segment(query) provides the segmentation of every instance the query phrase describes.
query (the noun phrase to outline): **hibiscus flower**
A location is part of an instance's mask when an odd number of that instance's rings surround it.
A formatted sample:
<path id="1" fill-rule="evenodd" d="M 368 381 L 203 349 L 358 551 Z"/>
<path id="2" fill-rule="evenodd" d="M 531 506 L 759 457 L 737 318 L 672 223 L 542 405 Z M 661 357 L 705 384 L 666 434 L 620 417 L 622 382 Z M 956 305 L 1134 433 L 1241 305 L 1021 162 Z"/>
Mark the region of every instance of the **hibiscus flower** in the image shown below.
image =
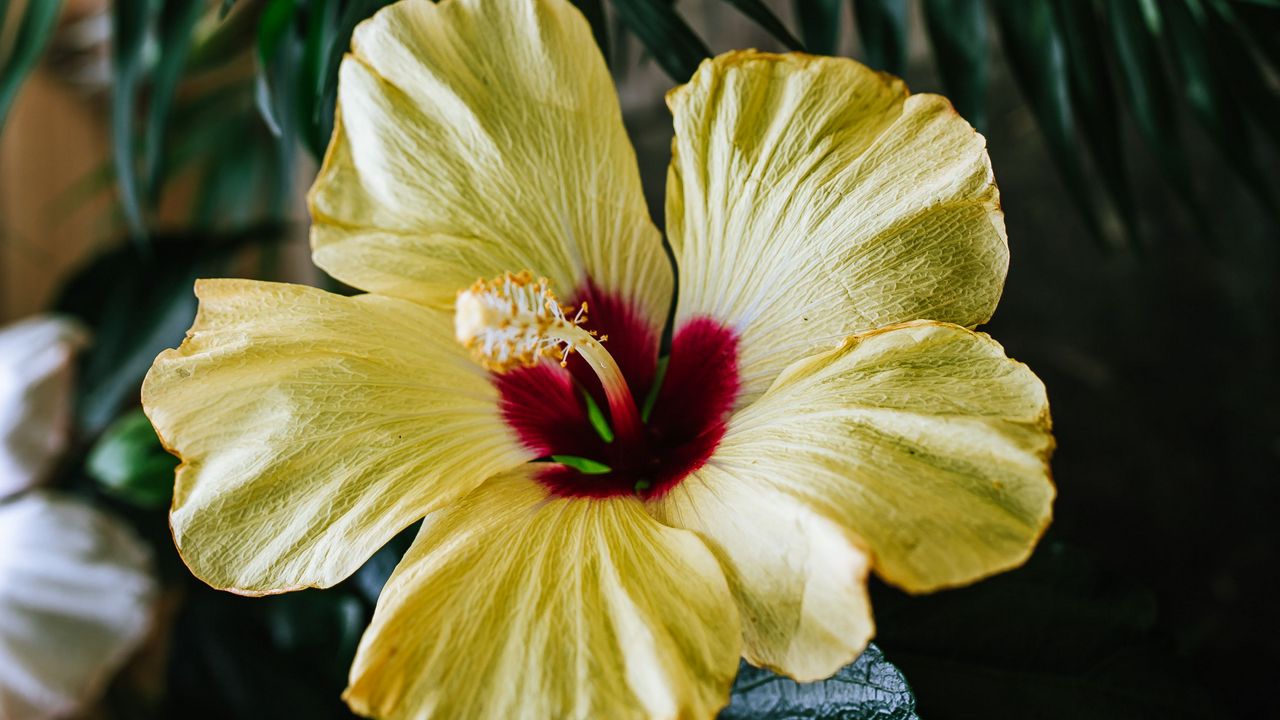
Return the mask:
<path id="1" fill-rule="evenodd" d="M 912 593 L 963 584 L 1023 563 L 1050 519 L 1049 416 L 1043 384 L 975 327 L 992 315 L 1009 259 L 1003 221 L 983 139 L 937 95 L 910 95 L 899 80 L 846 59 L 736 51 L 703 63 L 691 81 L 668 95 L 676 130 L 665 211 L 675 271 L 647 211 L 610 77 L 584 19 L 566 0 L 402 0 L 358 27 L 341 71 L 335 132 L 310 198 L 314 262 L 367 294 L 349 298 L 295 285 L 229 280 L 198 282 L 199 314 L 183 345 L 158 357 L 143 388 L 144 406 L 166 445 L 181 457 L 171 518 L 176 545 L 193 572 L 213 586 L 253 596 L 341 582 L 399 530 L 425 517 L 417 538 L 384 589 L 353 666 L 345 698 L 358 713 L 384 718 L 711 717 L 726 701 L 739 656 L 805 681 L 827 676 L 857 656 L 873 633 L 865 582 L 869 571 Z"/>

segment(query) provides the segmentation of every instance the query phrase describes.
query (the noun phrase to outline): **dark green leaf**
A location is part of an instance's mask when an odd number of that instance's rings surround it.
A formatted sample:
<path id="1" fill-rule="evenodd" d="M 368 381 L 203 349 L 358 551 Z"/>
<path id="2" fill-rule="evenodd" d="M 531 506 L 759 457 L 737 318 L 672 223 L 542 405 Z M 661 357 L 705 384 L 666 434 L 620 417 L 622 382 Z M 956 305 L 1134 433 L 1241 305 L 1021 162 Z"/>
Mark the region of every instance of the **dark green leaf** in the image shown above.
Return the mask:
<path id="1" fill-rule="evenodd" d="M 1132 241 L 1138 238 L 1136 211 L 1130 189 L 1121 134 L 1121 117 L 1105 56 L 1095 45 L 1101 30 L 1093 3 L 1076 0 L 1055 0 L 1054 6 L 1061 28 L 1069 66 L 1069 76 L 1071 95 L 1083 137 L 1090 150 L 1110 199 L 1119 213 L 1126 239 Z"/>
<path id="2" fill-rule="evenodd" d="M 1214 0 L 1212 16 L 1208 18 L 1209 30 L 1213 35 L 1211 42 L 1220 54 L 1220 60 L 1237 101 L 1249 111 L 1263 131 L 1269 134 L 1276 148 L 1280 150 L 1280 122 L 1275 121 L 1280 117 L 1280 90 L 1270 84 L 1264 76 L 1264 68 L 1258 57 L 1249 52 L 1249 33 L 1244 23 L 1226 0 Z M 1275 44 L 1280 45 L 1279 35 Z"/>
<path id="3" fill-rule="evenodd" d="M 839 47 L 841 11 L 842 5 L 841 0 L 796 0 L 794 7 L 804 44 L 811 53 L 822 55 L 835 55 Z"/>
<path id="4" fill-rule="evenodd" d="M 112 146 L 122 208 L 130 236 L 140 248 L 146 248 L 146 230 L 140 203 L 134 125 L 136 98 L 142 71 L 142 53 L 150 21 L 150 3 L 146 0 L 117 0 L 112 4 L 113 36 L 112 54 L 114 83 L 111 108 Z"/>
<path id="5" fill-rule="evenodd" d="M 777 40 L 789 49 L 799 51 L 804 50 L 804 46 L 766 5 L 760 0 L 722 0 L 737 8 L 742 13 L 768 32 Z"/>
<path id="6" fill-rule="evenodd" d="M 732 691 L 730 703 L 719 715 L 720 720 L 918 720 L 912 692 L 901 672 L 872 643 L 855 662 L 841 669 L 829 679 L 811 683 L 799 683 L 771 672 L 742 663 Z"/>
<path id="7" fill-rule="evenodd" d="M 307 147 L 315 157 L 322 157 L 329 138 L 329 128 L 320 107 L 324 101 L 329 61 L 328 54 L 338 33 L 339 10 L 339 0 L 314 0 L 309 6 L 306 18 L 306 33 L 300 81 L 305 82 L 308 86 L 298 92 L 299 111 Z"/>
<path id="8" fill-rule="evenodd" d="M 604 7 L 603 0 L 571 0 L 587 20 L 592 30 L 593 36 L 599 49 L 607 64 L 611 64 L 611 59 L 609 37 L 607 25 L 607 19 Z"/>
<path id="9" fill-rule="evenodd" d="M 614 0 L 615 10 L 619 18 L 630 31 L 637 36 L 648 52 L 672 80 L 681 83 L 688 81 L 702 60 L 710 56 L 710 50 L 678 14 L 672 5 L 662 0 Z"/>
<path id="10" fill-rule="evenodd" d="M 157 509 L 168 505 L 173 492 L 174 472 L 180 461 L 164 449 L 150 422 L 139 408 L 122 416 L 109 426 L 87 456 L 86 470 L 106 493 L 139 507 Z"/>
<path id="11" fill-rule="evenodd" d="M 0 69 L 0 131 L 4 123 L 21 86 L 36 64 L 53 31 L 61 6 L 61 0 L 29 0 L 13 40 L 9 56 Z M 8 11 L 6 6 L 0 11 Z M 0 12 L 0 17 L 8 13 Z"/>
<path id="12" fill-rule="evenodd" d="M 219 10 L 220 17 L 225 17 L 236 3 L 238 0 L 221 0 L 221 4 Z"/>
<path id="13" fill-rule="evenodd" d="M 1133 2 L 1106 2 L 1107 24 L 1111 31 L 1121 77 L 1124 82 L 1124 97 L 1128 98 L 1138 129 L 1153 152 L 1166 178 L 1182 198 L 1206 239 L 1211 228 L 1196 197 L 1183 148 L 1177 110 L 1162 64 L 1154 24 L 1158 26 L 1159 18 L 1143 12 L 1152 10 Z"/>
<path id="14" fill-rule="evenodd" d="M 901 76 L 905 68 L 907 45 L 907 14 L 908 6 L 906 0 L 853 0 L 855 18 L 868 66 Z"/>
<path id="15" fill-rule="evenodd" d="M 988 79 L 988 41 L 987 22 L 984 0 L 924 0 L 923 7 L 925 21 L 943 86 L 960 114 L 981 131 L 986 130 L 986 94 Z"/>
<path id="16" fill-rule="evenodd" d="M 321 157 L 332 132 L 336 103 L 339 68 L 343 57 L 349 47 L 354 27 L 393 0 L 351 0 L 343 10 L 338 20 L 336 28 L 325 51 L 326 62 L 322 90 L 316 104 L 314 121 L 315 126 L 314 135 L 324 140 L 310 147 L 317 158 Z"/>
<path id="17" fill-rule="evenodd" d="M 272 202 L 268 203 L 268 211 L 275 219 L 283 217 L 290 192 L 295 153 L 304 120 L 310 119 L 310 100 L 314 95 L 301 79 L 306 41 L 295 33 L 301 10 L 297 0 L 270 0 L 260 20 L 258 43 L 257 104 L 264 120 L 276 138 L 276 169 L 270 174 L 278 183 L 271 190 Z M 272 277 L 273 268 L 264 269 L 264 276 Z"/>
<path id="18" fill-rule="evenodd" d="M 195 299 L 191 288 L 195 278 L 218 274 L 233 253 L 249 244 L 272 242 L 279 238 L 279 227 L 255 228 L 235 235 L 215 237 L 156 238 L 150 253 L 144 256 L 132 245 L 116 248 L 98 256 L 72 276 L 60 294 L 55 309 L 79 318 L 91 329 L 95 343 L 84 353 L 78 387 L 77 410 L 79 425 L 89 435 L 97 434 L 111 422 L 127 401 L 136 405 L 140 382 L 157 353 L 180 342 L 195 315 Z"/>
<path id="19" fill-rule="evenodd" d="M 1076 144 L 1076 131 L 1073 105 L 1070 93 L 1066 53 L 1052 8 L 1048 3 L 1019 0 L 997 0 L 994 4 L 1003 42 L 1012 72 L 1040 128 L 1052 157 L 1091 234 L 1099 241 L 1104 239 L 1089 181 Z"/>
<path id="20" fill-rule="evenodd" d="M 173 98 L 190 50 L 193 30 L 205 4 L 202 0 L 170 0 L 164 4 L 160 19 L 160 54 L 152 79 L 150 104 L 148 110 L 144 145 L 146 176 L 151 203 L 157 203 L 163 186 L 160 181 L 166 126 Z"/>
<path id="21" fill-rule="evenodd" d="M 1163 4 L 1165 25 L 1173 56 L 1180 71 L 1185 96 L 1193 112 L 1239 177 L 1243 180 L 1263 206 L 1278 212 L 1266 180 L 1254 157 L 1250 131 L 1243 112 L 1229 91 L 1230 81 L 1220 67 L 1221 49 L 1213 46 L 1210 35 L 1203 30 L 1208 18 L 1205 10 L 1198 0 L 1173 0 Z"/>

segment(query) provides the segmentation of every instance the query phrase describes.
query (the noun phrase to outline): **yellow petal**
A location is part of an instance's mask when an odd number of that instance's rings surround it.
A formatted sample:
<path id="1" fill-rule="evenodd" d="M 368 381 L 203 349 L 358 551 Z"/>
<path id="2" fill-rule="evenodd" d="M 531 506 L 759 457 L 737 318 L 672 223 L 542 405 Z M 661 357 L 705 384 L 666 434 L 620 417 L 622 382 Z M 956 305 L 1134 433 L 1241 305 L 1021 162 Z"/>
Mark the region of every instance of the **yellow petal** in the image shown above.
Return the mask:
<path id="1" fill-rule="evenodd" d="M 765 483 L 759 475 L 728 472 L 713 460 L 649 507 L 659 519 L 671 525 L 696 531 L 719 558 L 743 619 L 744 656 L 755 665 L 767 667 L 806 683 L 827 677 L 859 656 L 874 632 L 865 584 L 871 561 L 850 532 Z"/>
<path id="2" fill-rule="evenodd" d="M 348 298 L 297 285 L 228 280 L 198 281 L 199 315 L 182 346 L 159 355 L 143 386 L 143 405 L 166 446 L 181 457 L 170 521 L 177 548 L 192 571 L 212 586 L 250 595 L 335 584 L 351 573 L 394 534 L 437 507 L 467 493 L 487 477 L 529 459 L 500 419 L 495 388 L 452 338 L 452 318 L 409 302 L 371 295 Z"/>
<path id="3" fill-rule="evenodd" d="M 460 502 L 427 517 L 417 539 L 382 593 L 371 625 L 359 647 L 346 697 L 355 712 L 387 720 L 403 718 L 535 719 L 550 718 L 711 718 L 724 703 L 737 668 L 740 645 L 737 613 L 715 558 L 693 534 L 657 524 L 634 497 L 604 499 L 554 498 L 527 476 L 513 474 L 492 479 Z"/>
<path id="4" fill-rule="evenodd" d="M 1054 494 L 1047 459 L 1053 448 L 1048 406 L 1043 384 L 1026 366 L 1008 359 L 999 345 L 986 336 L 952 325 L 921 321 L 890 327 L 852 338 L 840 348 L 807 358 L 788 367 L 764 396 L 735 416 L 712 463 L 742 483 L 761 483 L 788 494 L 838 522 L 866 541 L 879 576 L 907 590 L 921 592 L 964 583 L 1022 564 L 1049 522 Z"/>
<path id="5" fill-rule="evenodd" d="M 456 291 L 478 278 L 525 269 L 548 277 L 566 297 L 589 278 L 603 290 L 618 292 L 638 303 L 642 315 L 656 327 L 665 319 L 673 287 L 671 272 L 643 199 L 636 160 L 624 129 L 612 81 L 583 16 L 565 0 L 448 1 L 402 0 L 356 28 L 352 52 L 341 65 L 336 129 L 325 162 L 310 194 L 314 261 L 335 277 L 362 289 L 442 306 L 452 303 Z"/>
<path id="6" fill-rule="evenodd" d="M 764 54 L 752 51 L 732 53 L 704 62 L 690 83 L 669 94 L 676 132 L 667 196 L 667 226 L 681 275 L 677 323 L 709 314 L 741 332 L 742 405 L 759 395 L 792 359 L 835 344 L 848 335 L 899 322 L 928 318 L 972 327 L 989 319 L 1001 292 L 1009 257 L 998 197 L 983 139 L 940 96 L 908 94 L 901 81 L 843 58 Z"/>

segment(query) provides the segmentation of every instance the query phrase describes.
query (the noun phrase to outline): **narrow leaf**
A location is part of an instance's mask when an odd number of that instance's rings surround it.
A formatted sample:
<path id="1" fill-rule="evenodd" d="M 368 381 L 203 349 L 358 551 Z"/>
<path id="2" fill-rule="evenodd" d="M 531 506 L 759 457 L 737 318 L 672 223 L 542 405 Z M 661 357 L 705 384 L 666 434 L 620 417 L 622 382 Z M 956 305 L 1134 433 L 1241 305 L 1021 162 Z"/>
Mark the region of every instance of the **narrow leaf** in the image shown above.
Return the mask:
<path id="1" fill-rule="evenodd" d="M 121 204 L 130 237 L 142 248 L 146 247 L 146 230 L 140 204 L 134 126 L 136 96 L 142 70 L 142 52 L 150 21 L 150 4 L 145 0 L 118 0 L 112 4 L 113 36 L 112 52 L 114 83 L 111 112 L 113 155 L 118 181 Z"/>
<path id="2" fill-rule="evenodd" d="M 1066 53 L 1052 7 L 1046 3 L 1030 3 L 1023 0 L 997 0 L 994 4 L 1003 42 L 1014 77 L 1028 103 L 1046 141 L 1048 149 L 1089 230 L 1096 240 L 1104 240 L 1088 177 L 1076 147 L 1076 131 L 1074 109 L 1070 93 Z"/>
<path id="3" fill-rule="evenodd" d="M 905 68 L 907 47 L 907 15 L 908 5 L 906 0 L 853 0 L 855 18 L 868 66 L 901 76 Z"/>
<path id="4" fill-rule="evenodd" d="M 989 56 L 987 21 L 984 0 L 922 0 L 926 26 L 943 86 L 960 114 L 980 131 L 986 130 L 986 94 L 988 82 L 988 60 Z"/>
<path id="5" fill-rule="evenodd" d="M 1139 131 L 1155 156 L 1166 179 L 1182 199 L 1203 238 L 1211 238 L 1212 227 L 1195 193 L 1188 164 L 1184 154 L 1177 109 L 1162 63 L 1156 32 L 1159 26 L 1158 12 L 1131 2 L 1108 2 L 1103 4 L 1107 13 L 1107 24 L 1111 31 L 1117 62 L 1124 85 L 1124 97 L 1128 98 Z"/>
<path id="6" fill-rule="evenodd" d="M 839 46 L 841 11 L 842 4 L 840 0 L 796 0 L 795 5 L 796 16 L 800 26 L 801 36 L 810 53 L 822 55 L 835 55 Z"/>
<path id="7" fill-rule="evenodd" d="M 1230 82 L 1218 65 L 1222 50 L 1212 46 L 1211 37 L 1202 30 L 1206 15 L 1198 0 L 1173 0 L 1163 5 L 1168 37 L 1183 84 L 1184 94 L 1194 114 L 1213 140 L 1236 174 L 1244 181 L 1261 205 L 1275 212 L 1279 212 L 1269 191 L 1266 179 L 1254 159 L 1250 130 L 1241 109 L 1229 92 Z"/>
<path id="8" fill-rule="evenodd" d="M 1218 49 L 1225 73 L 1237 101 L 1253 115 L 1256 122 L 1270 137 L 1276 148 L 1280 149 L 1280 97 L 1280 90 L 1270 84 L 1264 75 L 1264 68 L 1261 61 L 1249 52 L 1249 31 L 1226 0 L 1216 0 L 1213 4 L 1213 15 L 1208 19 L 1212 46 Z"/>
<path id="9" fill-rule="evenodd" d="M 1055 0 L 1054 7 L 1061 28 L 1068 61 L 1070 91 L 1083 137 L 1098 168 L 1109 199 L 1116 207 L 1128 240 L 1137 239 L 1137 219 L 1124 159 L 1125 155 L 1121 135 L 1121 118 L 1104 52 L 1099 52 L 1095 43 L 1100 34 L 1100 28 L 1093 3 L 1076 0 Z"/>
<path id="10" fill-rule="evenodd" d="M 611 64 L 611 59 L 609 37 L 607 25 L 607 19 L 604 8 L 603 0 L 571 0 L 587 20 L 592 30 L 593 36 L 607 64 Z"/>
<path id="11" fill-rule="evenodd" d="M 352 0 L 345 7 L 339 17 L 335 30 L 324 51 L 325 61 L 322 89 L 315 111 L 315 133 L 326 146 L 332 133 L 336 103 L 338 74 L 342 58 L 348 49 L 355 26 L 393 0 Z M 323 153 L 324 145 L 317 145 L 311 149 L 318 159 Z"/>
<path id="12" fill-rule="evenodd" d="M 811 683 L 799 683 L 766 670 L 742 663 L 732 691 L 730 703 L 719 715 L 719 720 L 843 720 L 847 719 L 888 720 L 920 720 L 915 711 L 915 698 L 902 674 L 873 643 L 851 664 L 843 668 L 829 679 Z"/>
<path id="13" fill-rule="evenodd" d="M 690 79 L 701 61 L 711 55 L 709 49 L 677 13 L 673 6 L 663 0 L 614 0 L 614 6 L 619 18 L 631 32 L 637 36 L 650 54 L 672 80 L 683 83 Z"/>
<path id="14" fill-rule="evenodd" d="M 0 69 L 0 130 L 2 130 L 8 114 L 22 84 L 34 68 L 53 31 L 61 6 L 61 0 L 29 0 L 14 36 L 9 57 Z M 7 7 L 0 7 L 0 18 L 7 14 Z"/>
<path id="15" fill-rule="evenodd" d="M 315 157 L 322 157 L 329 138 L 329 126 L 322 110 L 328 69 L 328 53 L 339 30 L 339 0 L 313 0 L 307 8 L 306 29 L 301 61 L 301 66 L 297 95 L 300 123 L 303 127 L 306 146 Z"/>
<path id="16" fill-rule="evenodd" d="M 153 74 L 150 104 L 148 109 L 144 147 L 145 157 L 144 166 L 149 198 L 154 206 L 163 187 L 161 173 L 165 135 L 170 108 L 191 47 L 193 29 L 204 7 L 202 0 L 170 0 L 164 4 L 160 19 L 160 54 Z"/>
<path id="17" fill-rule="evenodd" d="M 804 46 L 769 8 L 760 0 L 724 0 L 753 21 L 789 49 L 803 52 Z"/>
<path id="18" fill-rule="evenodd" d="M 219 16 L 225 18 L 237 1 L 238 0 L 222 0 L 219 10 Z"/>

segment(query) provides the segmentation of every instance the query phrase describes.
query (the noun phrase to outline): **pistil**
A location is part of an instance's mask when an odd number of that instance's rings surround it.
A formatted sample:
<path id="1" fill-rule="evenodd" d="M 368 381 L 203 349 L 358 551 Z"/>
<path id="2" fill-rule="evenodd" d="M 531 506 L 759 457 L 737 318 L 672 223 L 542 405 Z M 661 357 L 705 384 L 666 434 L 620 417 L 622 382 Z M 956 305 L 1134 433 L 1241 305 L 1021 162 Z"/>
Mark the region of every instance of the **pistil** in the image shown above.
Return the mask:
<path id="1" fill-rule="evenodd" d="M 558 360 L 565 367 L 571 354 L 579 353 L 596 374 L 605 392 L 614 428 L 620 437 L 639 438 L 642 427 L 639 411 L 616 361 L 602 344 L 608 339 L 582 327 L 587 321 L 587 306 L 585 302 L 576 308 L 560 306 L 545 278 L 534 279 L 526 272 L 506 273 L 491 280 L 478 280 L 471 287 L 459 292 L 455 308 L 455 336 L 487 370 L 502 374 L 521 367 L 531 367 L 546 359 Z"/>

